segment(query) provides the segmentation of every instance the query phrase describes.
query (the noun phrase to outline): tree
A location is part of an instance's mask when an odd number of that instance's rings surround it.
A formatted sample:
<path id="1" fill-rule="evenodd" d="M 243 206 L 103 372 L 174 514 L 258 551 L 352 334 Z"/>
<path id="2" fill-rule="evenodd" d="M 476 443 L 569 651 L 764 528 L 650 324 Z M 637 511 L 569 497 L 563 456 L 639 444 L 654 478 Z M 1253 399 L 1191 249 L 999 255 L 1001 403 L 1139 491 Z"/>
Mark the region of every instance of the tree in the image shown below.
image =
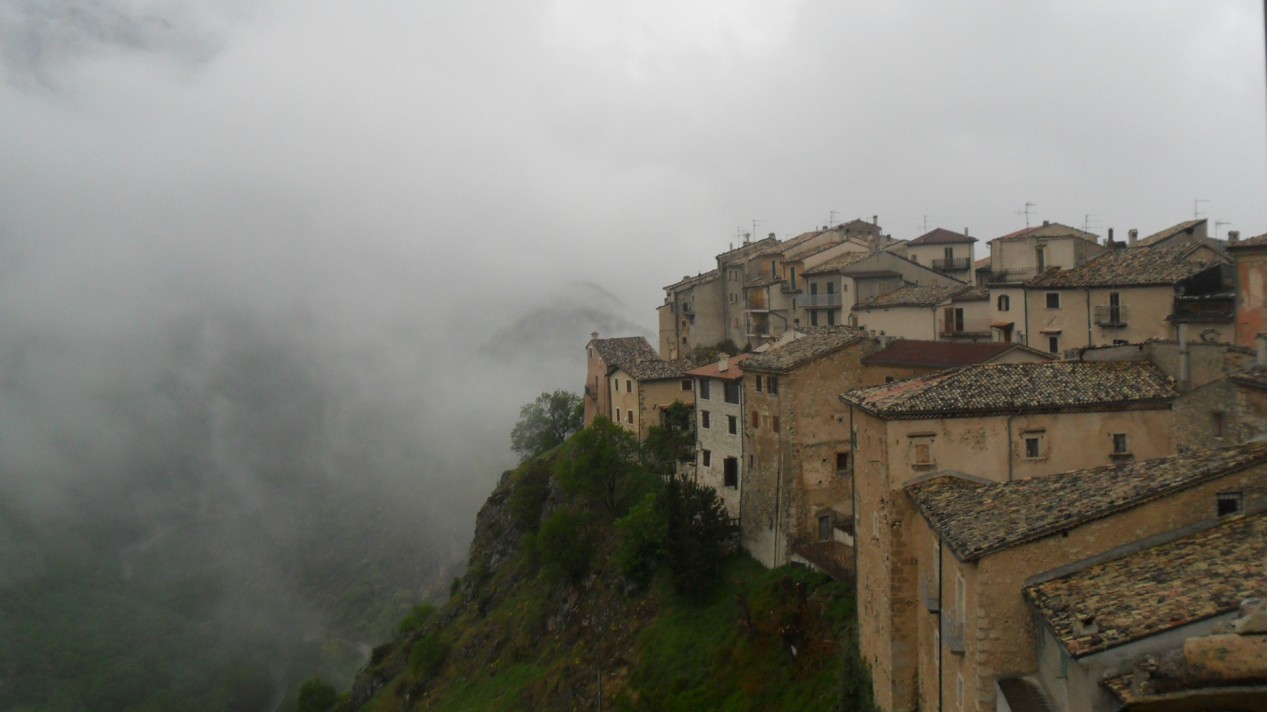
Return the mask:
<path id="1" fill-rule="evenodd" d="M 669 478 L 661 495 L 667 528 L 665 555 L 677 593 L 700 598 L 709 591 L 719 576 L 722 563 L 728 554 L 732 527 L 724 505 L 714 489 L 694 481 L 675 476 Z"/>
<path id="2" fill-rule="evenodd" d="M 599 416 L 573 439 L 569 456 L 559 461 L 557 475 L 566 493 L 586 498 L 613 518 L 620 516 L 627 510 L 629 504 L 645 494 L 645 478 L 655 479 L 639 467 L 640 446 L 633 434 L 603 416 Z"/>
<path id="3" fill-rule="evenodd" d="M 695 434 L 692 427 L 694 414 L 692 407 L 676 401 L 664 411 L 663 424 L 649 428 L 644 450 L 648 467 L 654 472 L 664 475 L 673 475 L 677 462 L 688 462 L 694 459 Z"/>
<path id="4" fill-rule="evenodd" d="M 299 691 L 296 708 L 296 712 L 326 712 L 335 706 L 338 701 L 338 692 L 333 686 L 318 678 L 314 678 L 304 682 Z"/>
<path id="5" fill-rule="evenodd" d="M 580 430 L 583 418 L 583 405 L 580 396 L 560 389 L 550 393 L 542 393 L 532 402 L 521 407 L 519 420 L 514 427 L 511 434 L 512 449 L 524 460 L 547 451 L 561 444 L 572 434 Z"/>

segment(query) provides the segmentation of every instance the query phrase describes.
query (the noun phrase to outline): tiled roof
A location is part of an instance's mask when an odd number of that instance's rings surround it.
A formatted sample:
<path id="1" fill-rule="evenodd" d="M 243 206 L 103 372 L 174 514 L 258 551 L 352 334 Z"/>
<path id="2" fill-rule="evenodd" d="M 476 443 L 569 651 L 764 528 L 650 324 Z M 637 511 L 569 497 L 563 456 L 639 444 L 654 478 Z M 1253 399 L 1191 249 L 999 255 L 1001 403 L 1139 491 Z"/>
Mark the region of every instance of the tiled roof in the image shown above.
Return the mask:
<path id="1" fill-rule="evenodd" d="M 1021 348 L 1018 344 L 999 342 L 967 342 L 931 341 L 900 339 L 893 342 L 886 348 L 863 358 L 861 363 L 870 365 L 910 366 L 945 369 L 983 363 L 991 360 L 1015 348 Z"/>
<path id="2" fill-rule="evenodd" d="M 978 271 L 991 269 L 991 257 L 987 256 L 973 262 L 974 270 Z"/>
<path id="3" fill-rule="evenodd" d="M 932 307 L 948 299 L 964 289 L 962 285 L 942 286 L 930 286 L 908 285 L 898 289 L 870 298 L 854 306 L 854 310 L 908 306 L 927 307 Z"/>
<path id="4" fill-rule="evenodd" d="M 743 373 L 741 364 L 754 354 L 744 353 L 729 357 L 727 370 L 723 372 L 719 370 L 719 363 L 715 360 L 706 365 L 688 371 L 686 375 L 697 377 L 725 380 L 741 380 Z"/>
<path id="5" fill-rule="evenodd" d="M 974 238 L 967 235 L 940 228 L 936 228 L 927 233 L 909 241 L 907 244 L 912 246 L 946 244 L 967 243 L 972 243 L 977 242 L 977 238 Z"/>
<path id="6" fill-rule="evenodd" d="M 886 384 L 852 390 L 842 395 L 840 400 L 887 419 L 921 419 L 931 417 L 967 417 L 1004 412 L 1060 412 L 1158 406 L 1171 400 L 1177 395 L 1168 376 L 1151 362 L 1066 362 L 975 365 Z"/>
<path id="7" fill-rule="evenodd" d="M 720 275 L 719 270 L 715 269 L 702 273 L 695 276 L 684 276 L 683 279 L 675 283 L 664 287 L 665 291 L 675 291 L 689 286 L 693 286 L 715 279 Z"/>
<path id="8" fill-rule="evenodd" d="M 1217 263 L 1201 261 L 1195 262 L 1185 259 L 1186 253 L 1191 250 L 1191 245 L 1176 245 L 1146 249 L 1122 249 L 1110 250 L 1080 266 L 1069 270 L 1050 269 L 1029 281 L 1026 286 L 1040 288 L 1063 288 L 1163 285 L 1174 284 L 1213 267 Z"/>
<path id="9" fill-rule="evenodd" d="M 1025 595 L 1073 658 L 1078 658 L 1239 609 L 1240 601 L 1267 591 L 1267 513 L 1230 517 L 1216 526 L 1023 589 Z M 1095 623 L 1090 628 L 1077 624 L 1081 618 Z"/>
<path id="10" fill-rule="evenodd" d="M 1137 241 L 1134 247 L 1150 247 L 1198 226 L 1207 221 L 1204 219 L 1197 219 L 1179 223 Z"/>
<path id="11" fill-rule="evenodd" d="M 1229 374 L 1229 378 L 1234 382 L 1262 389 L 1267 389 L 1267 371 L 1252 367 L 1245 370 Z"/>
<path id="12" fill-rule="evenodd" d="M 830 259 L 817 266 L 805 270 L 804 275 L 824 274 L 835 272 L 846 266 L 856 263 L 871 256 L 868 252 L 847 252 Z"/>
<path id="13" fill-rule="evenodd" d="M 1229 243 L 1226 249 L 1233 250 L 1241 248 L 1258 248 L 1267 247 L 1267 234 L 1264 234 L 1242 240 L 1235 243 Z"/>
<path id="14" fill-rule="evenodd" d="M 1058 223 L 1048 223 L 1048 224 L 1026 228 L 995 238 L 995 240 L 1014 240 L 1023 239 L 1031 236 L 1054 237 L 1072 236 L 1095 242 L 1098 237 L 1094 234 Z"/>
<path id="15" fill-rule="evenodd" d="M 1106 466 L 1020 480 L 985 484 L 946 473 L 914 481 L 904 487 L 917 509 L 961 561 L 973 561 L 1017 545 L 1037 540 L 1225 475 L 1267 463 L 1267 443 L 1253 443 L 1215 450 L 1200 450 L 1165 458 Z"/>
<path id="16" fill-rule="evenodd" d="M 866 337 L 865 332 L 857 328 L 848 326 L 825 326 L 821 327 L 801 327 L 797 329 L 803 336 L 768 350 L 745 361 L 744 366 L 747 370 L 782 371 L 790 370 Z"/>
<path id="17" fill-rule="evenodd" d="M 743 244 L 717 256 L 717 258 L 731 262 L 748 256 L 752 253 L 759 253 L 773 245 L 776 249 L 779 243 L 777 239 L 773 237 L 768 237 L 760 240 Z"/>
<path id="18" fill-rule="evenodd" d="M 605 363 L 609 366 L 625 366 L 632 363 L 649 360 L 660 360 L 659 355 L 647 341 L 645 337 L 626 337 L 599 339 L 594 339 L 591 343 Z"/>
<path id="19" fill-rule="evenodd" d="M 767 275 L 763 275 L 745 281 L 744 287 L 762 287 L 781 282 L 784 280 L 780 277 Z"/>
<path id="20" fill-rule="evenodd" d="M 952 301 L 958 302 L 973 301 L 983 301 L 989 299 L 990 293 L 989 288 L 972 286 L 962 290 L 953 296 Z"/>
<path id="21" fill-rule="evenodd" d="M 687 372 L 693 368 L 695 364 L 688 359 L 682 359 L 669 361 L 657 360 L 648 360 L 622 365 L 621 368 L 635 380 L 642 382 L 660 380 L 685 378 Z"/>

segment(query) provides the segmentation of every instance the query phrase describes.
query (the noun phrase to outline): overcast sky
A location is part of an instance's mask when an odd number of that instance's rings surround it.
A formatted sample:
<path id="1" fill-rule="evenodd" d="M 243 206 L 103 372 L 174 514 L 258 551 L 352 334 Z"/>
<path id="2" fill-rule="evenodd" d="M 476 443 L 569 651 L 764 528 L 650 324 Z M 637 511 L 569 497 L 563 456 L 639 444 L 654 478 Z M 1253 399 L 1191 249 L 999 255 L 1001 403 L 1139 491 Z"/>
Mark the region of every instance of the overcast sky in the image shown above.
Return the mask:
<path id="1" fill-rule="evenodd" d="M 509 319 L 526 292 L 584 278 L 610 289 L 650 328 L 664 285 L 704 268 L 744 230 L 788 236 L 829 221 L 877 215 L 887 232 L 906 239 L 936 225 L 988 238 L 1025 226 L 1024 203 L 1034 203 L 1030 219 L 1146 234 L 1199 213 L 1247 236 L 1267 232 L 1267 164 L 1262 3 L 1252 0 L 997 2 L 761 2 L 742 0 L 377 2 L 128 0 L 0 1 L 0 43 L 5 77 L 0 107 L 0 275 L 39 276 L 43 307 L 78 312 L 77 298 L 130 313 L 132 302 L 170 293 L 224 292 L 267 309 L 311 308 L 354 316 L 368 305 L 387 318 L 447 325 Z"/>

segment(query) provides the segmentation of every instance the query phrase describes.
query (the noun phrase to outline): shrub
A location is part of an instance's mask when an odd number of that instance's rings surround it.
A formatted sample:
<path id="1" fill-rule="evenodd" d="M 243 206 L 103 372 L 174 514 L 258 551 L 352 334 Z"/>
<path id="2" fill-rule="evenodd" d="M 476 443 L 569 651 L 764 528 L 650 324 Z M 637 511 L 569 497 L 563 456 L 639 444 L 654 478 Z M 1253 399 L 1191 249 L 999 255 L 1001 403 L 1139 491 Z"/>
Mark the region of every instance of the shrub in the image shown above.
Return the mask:
<path id="1" fill-rule="evenodd" d="M 437 673 L 448 654 L 448 646 L 443 640 L 438 632 L 433 632 L 420 639 L 411 647 L 408 662 L 410 672 L 431 676 Z"/>
<path id="2" fill-rule="evenodd" d="M 420 629 L 435 612 L 434 606 L 424 604 L 414 606 L 410 612 L 399 623 L 397 627 L 397 633 L 400 635 L 405 635 Z"/>
<path id="3" fill-rule="evenodd" d="M 550 466 L 543 460 L 538 459 L 530 462 L 522 469 L 512 491 L 507 504 L 511 518 L 516 528 L 525 533 L 532 533 L 537 531 L 541 523 L 542 512 L 549 495 Z"/>
<path id="4" fill-rule="evenodd" d="M 634 583 L 644 585 L 649 582 L 659 562 L 664 555 L 667 533 L 667 522 L 656 495 L 652 494 L 647 496 L 624 517 L 615 523 L 616 535 L 616 549 L 613 559 L 619 573 Z"/>
<path id="5" fill-rule="evenodd" d="M 674 586 L 678 593 L 698 597 L 706 594 L 717 580 L 722 564 L 728 553 L 729 541 L 732 533 L 729 516 L 715 490 L 691 480 L 674 477 L 667 480 L 662 496 L 667 530 L 666 547 L 666 559 L 673 577 Z"/>
<path id="6" fill-rule="evenodd" d="M 338 692 L 333 686 L 318 678 L 313 678 L 303 683 L 299 690 L 296 707 L 296 712 L 327 712 L 334 707 L 338 700 Z"/>
<path id="7" fill-rule="evenodd" d="M 592 534 L 592 516 L 586 512 L 560 510 L 551 515 L 542 526 L 536 540 L 537 549 L 543 569 L 554 579 L 566 581 L 574 585 L 578 583 L 589 573 L 591 562 L 596 550 L 595 538 Z"/>

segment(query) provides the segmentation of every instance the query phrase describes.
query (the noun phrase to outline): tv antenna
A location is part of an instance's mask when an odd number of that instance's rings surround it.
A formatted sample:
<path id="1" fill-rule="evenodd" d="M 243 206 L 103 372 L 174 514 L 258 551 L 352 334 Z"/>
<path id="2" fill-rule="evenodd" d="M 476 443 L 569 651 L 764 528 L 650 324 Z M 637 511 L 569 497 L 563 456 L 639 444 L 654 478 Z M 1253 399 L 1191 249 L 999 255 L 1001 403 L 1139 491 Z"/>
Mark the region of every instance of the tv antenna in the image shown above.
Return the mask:
<path id="1" fill-rule="evenodd" d="M 1221 221 L 1215 220 L 1215 238 L 1218 238 L 1219 229 L 1223 226 L 1231 224 L 1230 222 L 1225 221 Z"/>
<path id="2" fill-rule="evenodd" d="M 834 210 L 829 210 L 829 217 L 828 226 L 832 228 L 835 224 L 836 219 L 835 216 L 840 213 L 840 211 Z"/>
<path id="3" fill-rule="evenodd" d="M 757 234 L 757 225 L 765 222 L 764 220 L 758 219 L 752 219 L 751 223 L 752 227 L 751 235 L 754 236 Z"/>
<path id="4" fill-rule="evenodd" d="M 1023 210 L 1016 213 L 1019 216 L 1023 214 L 1025 216 L 1026 228 L 1030 228 L 1030 214 L 1031 208 L 1037 207 L 1037 205 L 1031 202 L 1025 202 Z"/>
<path id="5" fill-rule="evenodd" d="M 922 229 L 922 234 L 926 234 L 928 231 L 928 216 L 923 214 Z"/>
<path id="6" fill-rule="evenodd" d="M 1207 199 L 1194 199 L 1194 208 L 1193 215 L 1194 219 L 1200 218 L 1199 205 L 1202 203 L 1207 203 L 1211 201 Z"/>
<path id="7" fill-rule="evenodd" d="M 1091 218 L 1097 217 L 1091 214 L 1084 214 L 1084 221 L 1083 232 L 1091 232 L 1091 228 L 1096 226 L 1092 224 Z"/>

